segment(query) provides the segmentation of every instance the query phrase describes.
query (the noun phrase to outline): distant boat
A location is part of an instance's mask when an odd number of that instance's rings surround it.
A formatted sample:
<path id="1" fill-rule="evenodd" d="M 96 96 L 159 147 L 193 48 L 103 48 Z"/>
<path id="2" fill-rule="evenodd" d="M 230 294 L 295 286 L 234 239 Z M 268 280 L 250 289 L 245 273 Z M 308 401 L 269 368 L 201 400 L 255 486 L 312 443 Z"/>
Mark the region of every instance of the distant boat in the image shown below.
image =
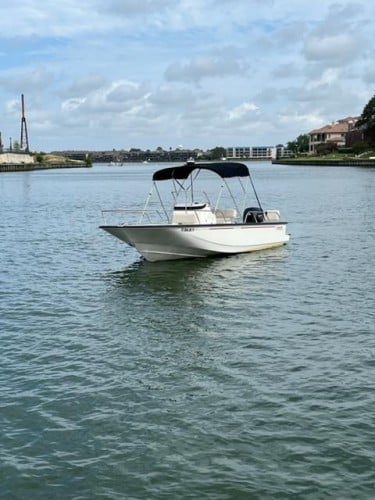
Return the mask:
<path id="1" fill-rule="evenodd" d="M 131 218 L 116 225 L 102 225 L 100 228 L 135 248 L 146 260 L 155 261 L 235 254 L 276 247 L 286 244 L 290 237 L 286 230 L 287 223 L 280 220 L 279 210 L 264 210 L 261 205 L 247 166 L 241 163 L 229 162 L 196 163 L 189 160 L 185 165 L 158 170 L 153 175 L 154 188 L 149 195 L 143 210 L 103 210 L 103 215 L 115 214 Z M 212 204 L 201 198 L 195 202 L 197 178 L 201 172 L 212 172 L 218 176 L 221 185 L 216 202 Z M 158 186 L 162 181 L 171 181 L 173 185 L 173 194 L 174 204 L 171 212 L 166 211 Z M 239 206 L 229 186 L 229 180 L 237 177 L 243 197 L 242 204 Z M 233 206 L 229 207 L 219 205 L 224 187 L 227 188 Z M 154 190 L 161 206 L 155 210 L 149 209 Z M 256 203 L 253 207 L 246 208 L 251 189 Z M 133 216 L 138 212 L 138 220 Z M 160 217 L 155 221 L 154 216 Z"/>

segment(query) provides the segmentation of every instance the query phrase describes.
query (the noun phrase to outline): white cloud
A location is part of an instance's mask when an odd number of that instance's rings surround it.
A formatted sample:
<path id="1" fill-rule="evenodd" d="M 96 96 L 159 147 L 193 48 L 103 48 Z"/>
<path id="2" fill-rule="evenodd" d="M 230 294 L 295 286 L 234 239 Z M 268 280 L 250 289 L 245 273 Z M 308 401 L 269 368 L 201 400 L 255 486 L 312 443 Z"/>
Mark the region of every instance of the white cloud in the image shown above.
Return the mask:
<path id="1" fill-rule="evenodd" d="M 336 68 L 327 68 L 319 78 L 315 80 L 310 80 L 306 85 L 306 90 L 308 91 L 321 88 L 330 86 L 336 82 L 337 82 L 340 76 L 340 71 Z"/>
<path id="2" fill-rule="evenodd" d="M 369 84 L 371 85 L 372 83 L 375 87 L 375 61 L 369 61 L 369 64 L 365 67 L 364 72 L 364 81 Z"/>
<path id="3" fill-rule="evenodd" d="M 267 144 L 287 142 L 303 131 L 340 117 L 360 113 L 367 101 L 374 93 L 375 74 L 373 70 L 375 3 L 366 0 L 312 3 L 306 0 L 176 0 L 111 0 L 107 2 L 96 0 L 63 0 L 46 4 L 36 0 L 19 0 L 9 4 L 0 19 L 0 129 L 4 137 L 18 135 L 20 126 L 20 94 L 25 93 L 29 136 L 32 145 L 41 150 L 89 147 L 105 149 L 135 147 L 151 148 L 157 145 L 203 147 L 236 144 Z"/>
<path id="4" fill-rule="evenodd" d="M 293 124 L 296 124 L 297 126 L 301 126 L 303 130 L 312 129 L 322 123 L 323 116 L 317 113 L 303 114 L 299 114 L 295 112 L 293 113 L 284 112 L 278 115 L 278 121 L 281 125 L 286 126 Z"/>
<path id="5" fill-rule="evenodd" d="M 229 111 L 228 115 L 230 120 L 236 120 L 244 118 L 258 110 L 259 110 L 259 107 L 253 103 L 245 102 L 230 111 Z"/>
<path id="6" fill-rule="evenodd" d="M 247 70 L 246 66 L 242 61 L 234 59 L 230 59 L 218 56 L 199 56 L 186 63 L 177 62 L 170 65 L 165 72 L 165 76 L 168 81 L 196 82 L 197 83 L 206 78 L 212 78 L 233 76 L 235 74 L 244 75 Z"/>
<path id="7" fill-rule="evenodd" d="M 70 112 L 74 111 L 78 109 L 85 103 L 86 99 L 84 98 L 72 98 L 71 99 L 67 99 L 67 100 L 62 102 L 61 107 L 64 113 L 65 112 Z"/>
<path id="8" fill-rule="evenodd" d="M 307 59 L 312 60 L 328 60 L 332 63 L 341 63 L 345 62 L 350 65 L 351 60 L 356 54 L 359 47 L 359 40 L 352 35 L 345 33 L 330 35 L 323 37 L 314 36 L 305 42 L 304 52 Z"/>
<path id="9" fill-rule="evenodd" d="M 277 78 L 289 78 L 299 72 L 299 68 L 297 67 L 295 63 L 288 62 L 279 65 L 275 68 L 272 71 L 273 76 Z"/>

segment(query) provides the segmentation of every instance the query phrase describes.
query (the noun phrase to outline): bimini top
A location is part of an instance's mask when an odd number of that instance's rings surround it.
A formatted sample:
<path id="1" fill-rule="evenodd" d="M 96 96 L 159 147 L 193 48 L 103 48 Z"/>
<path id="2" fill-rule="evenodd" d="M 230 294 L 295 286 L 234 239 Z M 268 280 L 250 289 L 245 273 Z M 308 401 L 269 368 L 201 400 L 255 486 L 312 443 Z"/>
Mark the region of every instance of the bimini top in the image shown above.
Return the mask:
<path id="1" fill-rule="evenodd" d="M 158 181 L 174 179 L 184 180 L 195 170 L 206 170 L 211 171 L 223 178 L 238 177 L 245 177 L 249 176 L 249 171 L 246 165 L 241 163 L 224 161 L 220 162 L 200 163 L 196 163 L 192 161 L 188 161 L 185 165 L 167 168 L 157 171 L 153 175 L 153 181 Z"/>

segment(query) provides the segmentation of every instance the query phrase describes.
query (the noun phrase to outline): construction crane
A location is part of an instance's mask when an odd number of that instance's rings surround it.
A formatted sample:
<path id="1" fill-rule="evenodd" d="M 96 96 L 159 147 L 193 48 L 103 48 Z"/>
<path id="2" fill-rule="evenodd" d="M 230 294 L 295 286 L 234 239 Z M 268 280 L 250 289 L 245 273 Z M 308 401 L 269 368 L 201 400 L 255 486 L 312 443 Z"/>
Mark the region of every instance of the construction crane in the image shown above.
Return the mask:
<path id="1" fill-rule="evenodd" d="M 22 111 L 21 126 L 21 131 L 20 146 L 21 150 L 23 150 L 28 153 L 29 153 L 29 145 L 26 120 L 25 113 L 24 96 L 22 93 L 21 98 Z"/>

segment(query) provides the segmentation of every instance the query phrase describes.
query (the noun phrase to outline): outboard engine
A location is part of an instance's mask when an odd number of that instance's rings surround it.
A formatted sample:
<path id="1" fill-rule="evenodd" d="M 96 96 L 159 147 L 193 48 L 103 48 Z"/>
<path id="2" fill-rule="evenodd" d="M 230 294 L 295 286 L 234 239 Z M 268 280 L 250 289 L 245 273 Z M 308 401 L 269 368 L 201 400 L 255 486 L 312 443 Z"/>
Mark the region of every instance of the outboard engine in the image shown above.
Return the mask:
<path id="1" fill-rule="evenodd" d="M 258 224 L 264 222 L 264 214 L 263 210 L 259 207 L 249 207 L 244 210 L 243 217 L 243 223 L 246 224 Z"/>

